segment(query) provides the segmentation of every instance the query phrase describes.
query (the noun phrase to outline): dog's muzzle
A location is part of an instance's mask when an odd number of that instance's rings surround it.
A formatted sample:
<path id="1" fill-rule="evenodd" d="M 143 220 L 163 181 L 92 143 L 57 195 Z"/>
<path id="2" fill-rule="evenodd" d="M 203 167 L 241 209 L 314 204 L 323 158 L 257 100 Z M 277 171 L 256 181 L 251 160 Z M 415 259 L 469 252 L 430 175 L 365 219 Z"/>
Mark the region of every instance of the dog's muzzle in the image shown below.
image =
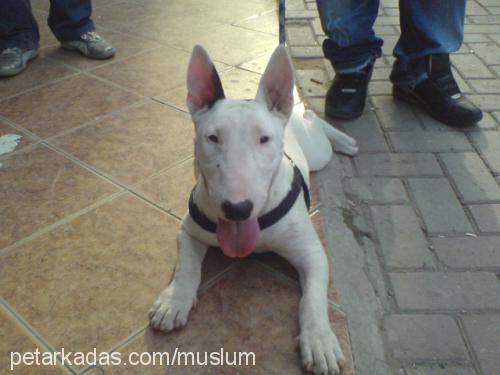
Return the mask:
<path id="1" fill-rule="evenodd" d="M 228 220 L 241 221 L 245 220 L 249 218 L 253 209 L 253 204 L 250 200 L 246 200 L 235 204 L 230 202 L 226 200 L 222 203 L 221 207 L 226 219 Z"/>

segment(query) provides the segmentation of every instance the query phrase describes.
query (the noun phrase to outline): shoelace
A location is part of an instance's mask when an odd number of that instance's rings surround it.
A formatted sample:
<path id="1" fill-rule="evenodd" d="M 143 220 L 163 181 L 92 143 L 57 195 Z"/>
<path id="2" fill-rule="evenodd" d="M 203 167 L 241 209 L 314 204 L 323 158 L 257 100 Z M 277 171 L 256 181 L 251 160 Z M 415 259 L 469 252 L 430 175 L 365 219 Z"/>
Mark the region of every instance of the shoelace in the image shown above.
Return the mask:
<path id="1" fill-rule="evenodd" d="M 90 31 L 90 32 L 85 33 L 81 35 L 81 39 L 92 42 L 95 41 L 97 41 L 101 39 L 99 35 L 95 32 L 94 31 Z"/>

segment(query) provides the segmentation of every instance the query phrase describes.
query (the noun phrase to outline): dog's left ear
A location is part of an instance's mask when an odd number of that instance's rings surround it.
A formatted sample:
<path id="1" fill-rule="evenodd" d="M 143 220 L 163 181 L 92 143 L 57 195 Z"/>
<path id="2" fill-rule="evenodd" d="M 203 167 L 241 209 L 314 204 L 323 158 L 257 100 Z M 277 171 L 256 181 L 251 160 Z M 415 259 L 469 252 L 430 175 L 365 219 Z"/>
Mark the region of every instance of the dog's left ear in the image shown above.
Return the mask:
<path id="1" fill-rule="evenodd" d="M 187 87 L 188 91 L 187 102 L 189 109 L 192 114 L 206 106 L 210 109 L 216 101 L 225 98 L 221 82 L 215 67 L 204 48 L 196 44 L 193 50 L 188 69 L 187 78 Z"/>
<path id="2" fill-rule="evenodd" d="M 273 53 L 267 66 L 263 76 L 260 81 L 259 88 L 255 99 L 265 104 L 270 111 L 275 111 L 284 116 L 287 122 L 291 114 L 293 107 L 293 97 L 294 77 L 293 70 L 286 48 L 282 46 L 278 46 Z"/>

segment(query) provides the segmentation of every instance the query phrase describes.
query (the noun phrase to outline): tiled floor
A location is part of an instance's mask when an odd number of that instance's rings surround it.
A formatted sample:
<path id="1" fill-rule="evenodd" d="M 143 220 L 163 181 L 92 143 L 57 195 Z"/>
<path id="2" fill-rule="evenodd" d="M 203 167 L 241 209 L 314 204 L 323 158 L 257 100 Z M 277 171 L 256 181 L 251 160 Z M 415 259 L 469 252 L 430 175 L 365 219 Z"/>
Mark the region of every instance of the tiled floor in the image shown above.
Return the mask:
<path id="1" fill-rule="evenodd" d="M 191 48 L 196 43 L 204 44 L 216 62 L 228 97 L 253 98 L 268 57 L 277 44 L 276 1 L 258 0 L 252 2 L 195 0 L 149 1 L 93 0 L 94 18 L 100 32 L 117 47 L 117 56 L 110 61 L 91 61 L 59 48 L 46 23 L 48 0 L 33 0 L 34 13 L 41 25 L 41 52 L 25 73 L 13 78 L 0 80 L 0 136 L 7 134 L 23 135 L 15 151 L 0 156 L 0 374 L 6 373 L 10 364 L 9 351 L 32 351 L 36 346 L 42 351 L 120 351 L 123 355 L 131 351 L 212 351 L 223 347 L 228 351 L 252 351 L 256 353 L 256 368 L 189 368 L 194 373 L 302 373 L 294 338 L 298 333 L 298 304 L 300 293 L 296 272 L 287 264 L 272 254 L 234 263 L 213 248 L 205 258 L 199 302 L 186 328 L 170 334 L 158 333 L 148 327 L 147 312 L 160 291 L 168 284 L 176 261 L 176 233 L 194 182 L 192 151 L 193 126 L 185 105 L 185 73 Z M 165 367 L 87 367 L 74 364 L 70 366 L 42 367 L 19 367 L 15 373 L 27 374 L 90 373 L 123 374 L 165 373 Z M 330 292 L 331 321 L 349 360 L 343 374 L 353 373 L 345 316 L 338 304 L 332 281 Z M 185 367 L 169 368 L 167 373 L 185 373 Z M 321 219 L 317 212 L 313 218 L 320 231 Z M 314 208 L 320 206 L 315 193 Z"/>

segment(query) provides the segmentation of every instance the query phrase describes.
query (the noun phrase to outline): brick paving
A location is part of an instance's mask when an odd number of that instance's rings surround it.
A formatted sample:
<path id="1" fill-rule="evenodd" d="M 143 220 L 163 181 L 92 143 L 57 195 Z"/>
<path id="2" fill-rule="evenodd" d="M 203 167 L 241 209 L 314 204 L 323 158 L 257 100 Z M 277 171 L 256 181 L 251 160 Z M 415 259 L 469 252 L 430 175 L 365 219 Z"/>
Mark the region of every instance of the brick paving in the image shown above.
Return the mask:
<path id="1" fill-rule="evenodd" d="M 375 29 L 385 40 L 382 59 L 377 60 L 370 86 L 367 106 L 361 118 L 350 122 L 331 122 L 359 140 L 360 152 L 355 158 L 337 157 L 333 165 L 317 175 L 329 246 L 333 254 L 337 287 L 347 316 L 353 349 L 356 374 L 404 374 L 408 375 L 459 374 L 495 375 L 500 373 L 500 86 L 500 0 L 468 0 L 464 45 L 452 58 L 455 74 L 461 88 L 484 112 L 484 119 L 473 130 L 456 131 L 438 123 L 418 109 L 392 99 L 388 77 L 393 59 L 391 52 L 399 34 L 397 0 L 382 0 Z M 329 63 L 322 58 L 320 45 L 324 37 L 313 0 L 288 1 L 287 35 L 298 77 L 299 90 L 307 105 L 319 113 L 323 112 L 324 96 L 334 73 Z M 342 232 L 337 229 L 340 220 L 352 232 L 352 238 L 341 238 Z"/>

